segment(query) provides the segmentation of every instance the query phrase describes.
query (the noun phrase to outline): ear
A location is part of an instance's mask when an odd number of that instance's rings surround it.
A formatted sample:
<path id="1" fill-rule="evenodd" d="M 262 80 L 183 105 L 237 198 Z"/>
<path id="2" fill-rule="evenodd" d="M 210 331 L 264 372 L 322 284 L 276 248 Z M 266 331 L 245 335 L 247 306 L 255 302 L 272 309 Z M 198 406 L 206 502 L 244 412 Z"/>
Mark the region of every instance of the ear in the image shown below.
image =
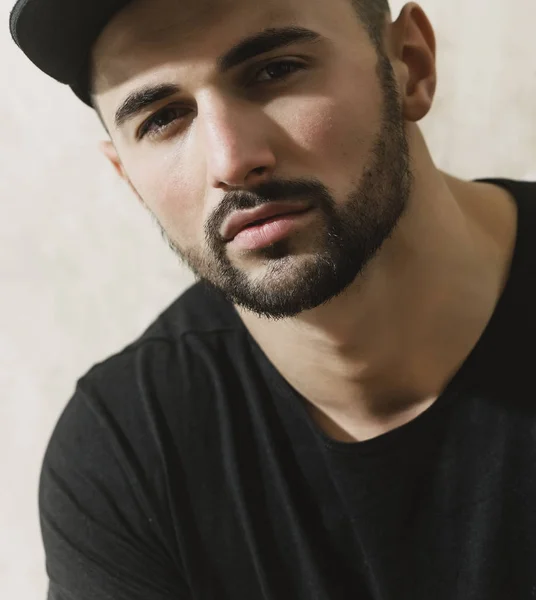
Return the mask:
<path id="1" fill-rule="evenodd" d="M 413 122 L 419 121 L 430 111 L 437 86 L 436 59 L 436 44 L 434 32 L 431 24 L 423 10 L 418 4 L 411 2 L 404 6 L 398 18 L 392 25 L 390 40 L 390 50 L 392 62 L 398 81 L 403 104 L 403 113 L 406 120 Z"/>
<path id="2" fill-rule="evenodd" d="M 99 143 L 99 148 L 100 150 L 110 162 L 121 178 L 127 180 L 128 178 L 125 172 L 116 150 L 112 142 L 108 140 L 104 140 Z"/>
<path id="3" fill-rule="evenodd" d="M 143 206 L 146 207 L 145 203 L 131 182 L 124 168 L 113 143 L 109 140 L 104 140 L 99 143 L 99 148 L 100 150 L 110 162 L 119 175 L 129 186 Z"/>

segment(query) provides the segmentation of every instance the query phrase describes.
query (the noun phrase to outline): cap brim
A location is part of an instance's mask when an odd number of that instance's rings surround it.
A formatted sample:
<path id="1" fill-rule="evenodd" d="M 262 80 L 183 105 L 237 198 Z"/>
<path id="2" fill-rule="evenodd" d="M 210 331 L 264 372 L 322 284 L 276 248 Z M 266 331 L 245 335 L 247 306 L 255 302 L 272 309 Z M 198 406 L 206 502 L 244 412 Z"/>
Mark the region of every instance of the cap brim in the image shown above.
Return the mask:
<path id="1" fill-rule="evenodd" d="M 18 0 L 10 14 L 10 31 L 15 42 L 30 60 L 41 70 L 58 81 L 69 85 L 80 99 L 91 106 L 87 91 L 87 77 L 84 73 L 92 46 L 113 15 L 125 6 L 131 0 L 91 0 L 87 1 L 73 0 Z"/>

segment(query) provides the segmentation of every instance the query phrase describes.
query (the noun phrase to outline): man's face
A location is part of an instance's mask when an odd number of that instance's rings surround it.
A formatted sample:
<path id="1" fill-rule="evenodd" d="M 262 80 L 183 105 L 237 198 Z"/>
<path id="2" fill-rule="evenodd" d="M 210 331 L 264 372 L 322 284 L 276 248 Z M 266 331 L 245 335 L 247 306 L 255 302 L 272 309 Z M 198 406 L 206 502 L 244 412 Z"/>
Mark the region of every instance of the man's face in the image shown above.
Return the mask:
<path id="1" fill-rule="evenodd" d="M 411 193 L 408 146 L 395 78 L 388 59 L 377 53 L 348 0 L 216 0 L 140 0 L 129 5 L 106 27 L 94 50 L 96 98 L 128 180 L 155 219 L 169 245 L 197 276 L 218 288 L 232 302 L 259 315 L 275 319 L 292 316 L 321 305 L 342 292 L 357 277 L 395 227 Z M 292 218 L 286 233 L 271 242 L 247 244 L 243 233 L 228 242 L 221 229 L 234 212 L 276 202 L 310 207 L 308 211 Z M 218 58 L 243 39 L 267 29 L 292 27 L 315 32 L 286 45 L 250 54 L 248 60 L 223 67 Z M 115 128 L 115 113 L 133 91 L 163 84 L 176 85 L 177 91 L 150 104 Z"/>

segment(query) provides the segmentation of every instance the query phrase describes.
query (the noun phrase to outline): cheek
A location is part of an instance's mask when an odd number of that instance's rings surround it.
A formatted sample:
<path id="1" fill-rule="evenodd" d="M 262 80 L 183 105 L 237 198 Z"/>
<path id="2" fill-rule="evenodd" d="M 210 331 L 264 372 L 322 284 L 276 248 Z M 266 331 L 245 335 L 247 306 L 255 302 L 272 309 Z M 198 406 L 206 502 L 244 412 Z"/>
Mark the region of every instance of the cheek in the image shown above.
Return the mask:
<path id="1" fill-rule="evenodd" d="M 292 109 L 293 117 L 283 126 L 288 134 L 307 158 L 315 162 L 314 169 L 326 174 L 327 180 L 333 179 L 337 172 L 343 173 L 349 166 L 353 169 L 358 168 L 365 163 L 368 158 L 370 149 L 381 125 L 379 121 L 379 107 L 370 94 L 366 95 L 356 92 L 345 97 L 333 98 L 316 98 L 304 99 L 297 109 L 295 98 Z"/>
<path id="2" fill-rule="evenodd" d="M 182 169 L 178 167 L 180 159 L 171 152 L 166 154 L 159 152 L 146 152 L 143 161 L 130 165 L 131 172 L 136 174 L 132 182 L 139 194 L 167 233 L 182 247 L 189 247 L 199 244 L 198 233 L 203 228 L 202 213 L 202 192 L 196 193 L 196 183 L 191 173 L 186 169 Z"/>

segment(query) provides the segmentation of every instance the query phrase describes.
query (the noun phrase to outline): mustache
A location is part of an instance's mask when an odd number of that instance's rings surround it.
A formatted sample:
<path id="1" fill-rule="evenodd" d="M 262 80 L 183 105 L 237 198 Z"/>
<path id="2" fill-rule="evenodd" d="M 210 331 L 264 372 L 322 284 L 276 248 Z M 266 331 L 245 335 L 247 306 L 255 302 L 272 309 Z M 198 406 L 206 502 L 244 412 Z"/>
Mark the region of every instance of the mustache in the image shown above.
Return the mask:
<path id="1" fill-rule="evenodd" d="M 205 229 L 208 238 L 213 236 L 220 228 L 227 216 L 236 211 L 255 208 L 274 201 L 283 202 L 306 198 L 311 204 L 311 208 L 321 205 L 332 206 L 333 201 L 329 191 L 321 182 L 315 179 L 301 179 L 292 180 L 276 180 L 264 181 L 249 190 L 233 190 L 226 193 L 221 202 L 207 221 Z"/>
<path id="2" fill-rule="evenodd" d="M 229 192 L 223 197 L 222 206 L 226 207 L 228 206 L 234 210 L 240 210 L 253 208 L 272 201 L 281 201 L 290 200 L 305 196 L 317 197 L 321 195 L 329 194 L 323 184 L 315 180 L 298 179 L 292 181 L 278 180 L 274 180 L 262 182 L 253 189 L 249 190 L 238 190 Z"/>

